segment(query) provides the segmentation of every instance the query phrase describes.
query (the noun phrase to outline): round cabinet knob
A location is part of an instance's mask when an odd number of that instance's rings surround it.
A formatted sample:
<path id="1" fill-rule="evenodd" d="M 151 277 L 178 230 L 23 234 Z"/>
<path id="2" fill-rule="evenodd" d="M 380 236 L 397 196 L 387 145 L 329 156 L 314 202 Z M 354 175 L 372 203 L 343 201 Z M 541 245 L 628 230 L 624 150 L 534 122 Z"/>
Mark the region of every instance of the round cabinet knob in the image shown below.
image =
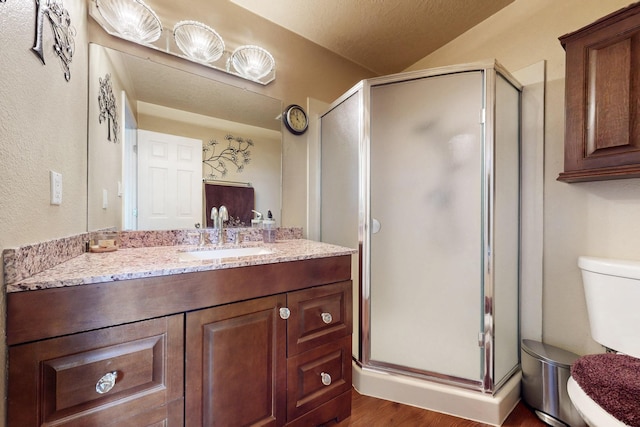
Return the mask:
<path id="1" fill-rule="evenodd" d="M 108 393 L 116 384 L 116 380 L 118 376 L 117 371 L 113 371 L 115 372 L 110 372 L 101 377 L 96 384 L 95 388 L 97 393 L 102 394 Z"/>
<path id="2" fill-rule="evenodd" d="M 281 318 L 285 320 L 289 318 L 291 313 L 290 314 L 290 310 L 286 307 L 283 307 L 279 309 L 279 314 Z"/>
<path id="3" fill-rule="evenodd" d="M 323 385 L 328 386 L 331 384 L 332 380 L 330 374 L 323 372 L 319 375 L 321 376 L 321 380 Z"/>
<path id="4" fill-rule="evenodd" d="M 332 321 L 332 316 L 330 313 L 324 312 L 321 315 L 322 321 L 326 324 L 330 324 Z"/>

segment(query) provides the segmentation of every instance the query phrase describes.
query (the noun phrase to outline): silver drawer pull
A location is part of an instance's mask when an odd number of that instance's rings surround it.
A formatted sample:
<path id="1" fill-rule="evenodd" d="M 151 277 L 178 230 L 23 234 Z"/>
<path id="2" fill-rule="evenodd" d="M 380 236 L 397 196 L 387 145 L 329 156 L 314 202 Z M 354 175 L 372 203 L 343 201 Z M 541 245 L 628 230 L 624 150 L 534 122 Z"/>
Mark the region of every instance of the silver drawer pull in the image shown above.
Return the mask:
<path id="1" fill-rule="evenodd" d="M 117 371 L 113 371 L 106 374 L 97 381 L 95 389 L 98 394 L 104 394 L 108 392 L 115 386 L 118 375 Z"/>
<path id="2" fill-rule="evenodd" d="M 279 309 L 279 314 L 281 318 L 285 320 L 289 318 L 291 313 L 290 314 L 290 309 L 287 308 L 287 307 L 283 307 Z"/>
<path id="3" fill-rule="evenodd" d="M 330 324 L 332 321 L 332 315 L 329 313 L 325 312 L 321 314 L 322 320 L 325 324 Z"/>
<path id="4" fill-rule="evenodd" d="M 319 375 L 321 375 L 321 380 L 323 385 L 328 386 L 331 384 L 332 380 L 330 374 L 323 372 Z"/>

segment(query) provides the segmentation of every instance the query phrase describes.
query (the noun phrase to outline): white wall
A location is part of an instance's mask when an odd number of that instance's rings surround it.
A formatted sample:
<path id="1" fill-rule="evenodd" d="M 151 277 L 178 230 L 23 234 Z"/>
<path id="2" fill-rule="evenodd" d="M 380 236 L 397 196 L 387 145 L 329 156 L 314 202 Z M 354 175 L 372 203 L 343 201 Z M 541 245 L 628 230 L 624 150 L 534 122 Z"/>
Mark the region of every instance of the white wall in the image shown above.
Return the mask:
<path id="1" fill-rule="evenodd" d="M 122 228 L 122 198 L 118 196 L 118 182 L 122 182 L 122 163 L 124 138 L 124 118 L 121 94 L 125 87 L 122 78 L 118 73 L 119 66 L 112 63 L 111 59 L 106 50 L 93 44 L 89 49 L 92 64 L 89 68 L 89 86 L 88 121 L 88 164 L 94 166 L 88 180 L 88 219 L 88 229 L 93 230 L 111 227 Z M 100 93 L 100 80 L 105 81 L 108 73 L 110 77 L 112 92 L 116 100 L 117 109 L 116 113 L 119 129 L 118 134 L 119 141 L 117 144 L 110 120 L 99 121 L 100 111 L 98 100 Z M 103 208 L 103 190 L 107 190 L 108 204 L 107 208 Z M 107 138 L 111 132 L 111 141 Z"/>
<path id="2" fill-rule="evenodd" d="M 43 48 L 46 66 L 30 51 L 34 42 L 35 22 L 35 1 L 10 1 L 0 4 L 1 21 L 0 44 L 2 51 L 0 90 L 0 101 L 2 105 L 2 116 L 0 120 L 0 158 L 2 162 L 2 179 L 0 183 L 0 248 L 74 234 L 86 230 L 87 78 L 87 54 L 85 20 L 86 5 L 79 1 L 66 1 L 65 6 L 70 12 L 72 25 L 76 28 L 75 51 L 70 65 L 71 77 L 69 83 L 65 80 L 60 62 L 53 52 L 53 37 L 49 22 L 45 19 L 43 30 Z M 55 170 L 63 175 L 63 201 L 61 206 L 50 205 L 49 190 L 49 170 Z"/>
<path id="3" fill-rule="evenodd" d="M 629 4 L 629 0 L 564 0 L 560 2 L 553 0 L 516 0 L 514 3 L 442 48 L 413 65 L 409 70 L 495 58 L 509 70 L 518 70 L 542 60 L 547 60 L 546 98 L 545 105 L 544 240 L 543 302 L 543 341 L 581 354 L 602 351 L 601 347 L 590 338 L 588 322 L 580 274 L 576 262 L 579 255 L 640 259 L 640 222 L 640 179 L 568 184 L 555 181 L 563 166 L 564 122 L 564 86 L 565 58 L 558 37 L 575 30 Z"/>

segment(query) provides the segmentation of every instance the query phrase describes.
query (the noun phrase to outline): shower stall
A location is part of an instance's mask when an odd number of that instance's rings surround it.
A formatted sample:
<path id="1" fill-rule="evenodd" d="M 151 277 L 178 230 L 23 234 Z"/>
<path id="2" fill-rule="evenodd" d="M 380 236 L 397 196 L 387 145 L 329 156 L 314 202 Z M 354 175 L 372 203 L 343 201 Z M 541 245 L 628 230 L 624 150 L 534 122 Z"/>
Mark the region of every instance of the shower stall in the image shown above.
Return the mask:
<path id="1" fill-rule="evenodd" d="M 520 98 L 521 86 L 495 60 L 479 63 L 397 74 L 362 81 L 337 100 L 321 118 L 321 241 L 359 248 L 359 259 L 353 269 L 357 292 L 359 329 L 354 356 L 358 369 L 386 374 L 390 378 L 411 378 L 492 396 L 519 370 L 519 337 L 518 290 L 519 286 Z"/>

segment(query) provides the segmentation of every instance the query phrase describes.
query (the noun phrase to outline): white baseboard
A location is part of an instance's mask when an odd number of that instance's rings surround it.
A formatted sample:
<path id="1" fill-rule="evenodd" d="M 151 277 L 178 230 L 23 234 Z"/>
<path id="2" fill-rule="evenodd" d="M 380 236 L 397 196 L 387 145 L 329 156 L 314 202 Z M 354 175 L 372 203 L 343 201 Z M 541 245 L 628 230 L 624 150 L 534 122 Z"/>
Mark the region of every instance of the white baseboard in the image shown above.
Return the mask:
<path id="1" fill-rule="evenodd" d="M 500 426 L 515 407 L 520 399 L 520 390 L 521 372 L 516 374 L 493 396 L 478 392 L 395 374 L 383 373 L 362 368 L 353 362 L 353 386 L 361 394 L 422 408 L 488 424 Z"/>

